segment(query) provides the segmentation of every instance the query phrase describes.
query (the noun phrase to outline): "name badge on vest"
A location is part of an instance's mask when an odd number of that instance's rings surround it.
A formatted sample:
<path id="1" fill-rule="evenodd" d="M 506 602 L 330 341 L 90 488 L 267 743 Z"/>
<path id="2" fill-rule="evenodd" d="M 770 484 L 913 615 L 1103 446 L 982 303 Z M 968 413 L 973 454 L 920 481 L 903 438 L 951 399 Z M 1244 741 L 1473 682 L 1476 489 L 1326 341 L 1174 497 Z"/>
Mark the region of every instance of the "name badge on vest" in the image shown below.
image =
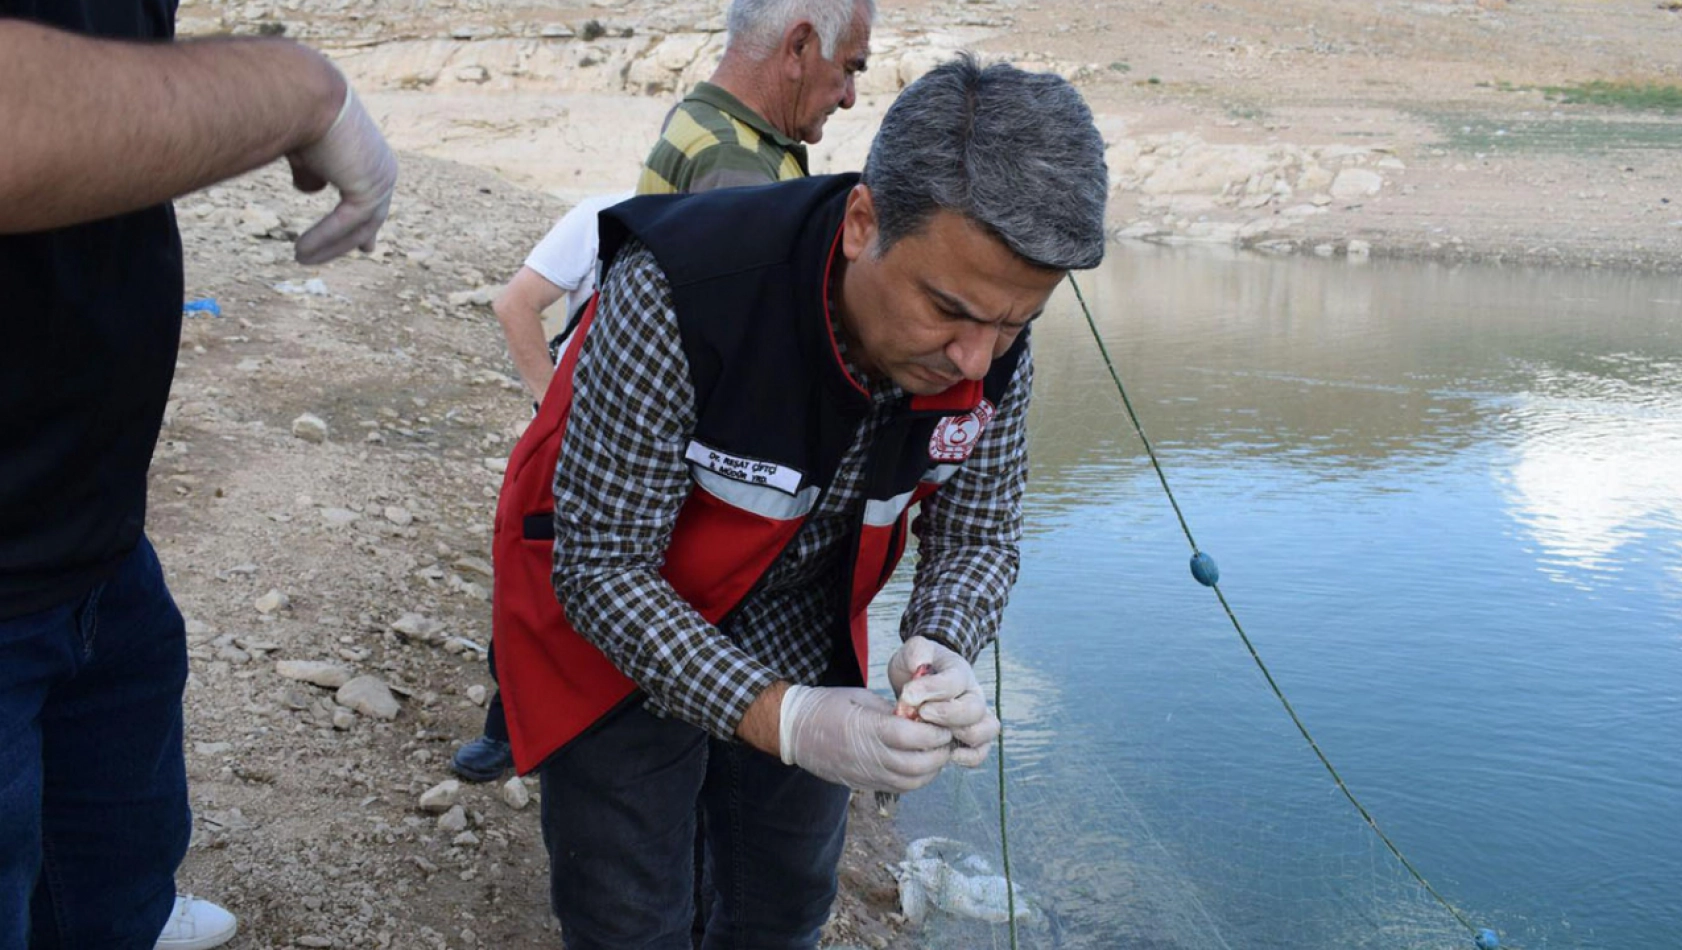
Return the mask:
<path id="1" fill-rule="evenodd" d="M 933 432 L 929 446 L 929 457 L 937 462 L 962 462 L 970 456 L 983 431 L 997 412 L 991 402 L 983 399 L 973 411 L 964 415 L 943 418 Z"/>
<path id="2" fill-rule="evenodd" d="M 697 441 L 691 441 L 686 452 L 686 459 L 690 462 L 724 477 L 749 484 L 769 486 L 792 496 L 798 493 L 803 475 L 800 471 L 788 466 L 729 454 L 707 446 Z"/>

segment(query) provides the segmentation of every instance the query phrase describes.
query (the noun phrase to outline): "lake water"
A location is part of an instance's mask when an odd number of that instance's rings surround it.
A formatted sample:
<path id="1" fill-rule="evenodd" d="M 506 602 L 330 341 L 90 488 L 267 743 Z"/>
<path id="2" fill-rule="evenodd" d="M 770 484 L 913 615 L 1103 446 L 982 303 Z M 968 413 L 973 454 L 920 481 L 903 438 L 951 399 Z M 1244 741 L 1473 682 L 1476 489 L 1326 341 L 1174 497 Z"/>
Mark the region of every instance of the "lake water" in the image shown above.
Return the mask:
<path id="1" fill-rule="evenodd" d="M 1475 926 L 1495 928 L 1509 948 L 1682 947 L 1682 280 L 1647 275 L 1296 259 L 1125 246 L 1081 284 L 1197 541 L 1222 567 L 1221 587 L 1275 679 L 1357 797 L 1422 875 Z M 1188 573 L 1189 547 L 1123 411 L 1072 296 L 1062 291 L 1035 331 L 1037 373 L 1024 565 L 1002 633 L 1012 869 L 1050 922 L 1021 932 L 1022 946 L 1186 948 L 1472 947 L 1470 932 L 1410 877 L 1344 798 L 1288 718 L 1214 597 Z M 907 836 L 949 835 L 998 861 L 997 779 L 990 765 L 905 797 L 898 818 Z M 1009 946 L 1005 930 L 936 919 L 920 939 L 929 947 Z M 909 571 L 902 571 L 876 611 L 877 663 L 886 658 Z M 992 653 L 977 663 L 991 690 Z"/>

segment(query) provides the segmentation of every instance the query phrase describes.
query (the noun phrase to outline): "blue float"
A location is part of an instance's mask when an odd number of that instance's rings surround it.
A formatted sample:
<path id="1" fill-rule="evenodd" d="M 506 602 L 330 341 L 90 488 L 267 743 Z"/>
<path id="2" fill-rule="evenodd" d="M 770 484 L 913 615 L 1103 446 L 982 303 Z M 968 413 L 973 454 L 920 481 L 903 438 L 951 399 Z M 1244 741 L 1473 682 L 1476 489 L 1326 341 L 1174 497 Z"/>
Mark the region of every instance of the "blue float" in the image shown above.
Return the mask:
<path id="1" fill-rule="evenodd" d="M 1499 939 L 1496 933 L 1490 929 L 1483 929 L 1476 935 L 1475 944 L 1478 950 L 1496 950 L 1500 945 Z"/>
<path id="2" fill-rule="evenodd" d="M 1207 587 L 1214 587 L 1219 581 L 1219 569 L 1211 556 L 1203 552 L 1198 552 L 1191 558 L 1190 567 L 1193 577 L 1201 584 Z"/>

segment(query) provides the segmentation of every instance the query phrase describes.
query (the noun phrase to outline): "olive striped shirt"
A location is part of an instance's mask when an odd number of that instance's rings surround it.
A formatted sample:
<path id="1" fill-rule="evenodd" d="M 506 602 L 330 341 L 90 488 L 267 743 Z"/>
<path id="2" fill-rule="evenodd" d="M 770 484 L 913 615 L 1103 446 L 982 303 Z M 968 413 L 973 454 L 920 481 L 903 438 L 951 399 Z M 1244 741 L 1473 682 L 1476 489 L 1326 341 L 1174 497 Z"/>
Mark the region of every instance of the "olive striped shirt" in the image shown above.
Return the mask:
<path id="1" fill-rule="evenodd" d="M 638 195 L 709 191 L 714 189 L 763 184 L 807 176 L 807 151 L 803 144 L 782 134 L 731 94 L 711 83 L 702 82 L 670 111 L 663 126 L 661 136 L 644 163 L 637 187 Z"/>

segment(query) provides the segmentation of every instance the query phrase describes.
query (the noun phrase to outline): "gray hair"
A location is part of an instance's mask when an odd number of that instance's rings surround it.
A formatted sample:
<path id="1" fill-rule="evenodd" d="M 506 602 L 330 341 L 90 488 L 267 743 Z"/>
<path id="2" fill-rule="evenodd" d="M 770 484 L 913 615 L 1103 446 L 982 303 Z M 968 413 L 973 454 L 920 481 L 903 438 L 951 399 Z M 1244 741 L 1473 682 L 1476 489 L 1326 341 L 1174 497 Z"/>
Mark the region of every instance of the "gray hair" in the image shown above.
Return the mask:
<path id="1" fill-rule="evenodd" d="M 856 14 L 862 9 L 867 22 L 874 21 L 876 0 L 732 0 L 727 13 L 727 49 L 740 49 L 761 57 L 774 50 L 790 27 L 803 20 L 812 23 L 823 57 L 832 58 L 841 40 L 848 35 Z"/>
<path id="2" fill-rule="evenodd" d="M 982 68 L 971 54 L 965 53 L 941 65 L 906 88 L 888 110 L 873 142 L 863 174 L 863 182 L 870 190 L 878 219 L 877 253 L 885 252 L 894 242 L 918 232 L 938 208 L 961 214 L 995 234 L 1012 252 L 1034 265 L 1057 271 L 1095 267 L 1105 251 L 1104 213 L 1108 187 L 1103 144 L 1086 103 L 1069 83 L 1055 74 L 1026 72 L 1002 63 Z"/>

